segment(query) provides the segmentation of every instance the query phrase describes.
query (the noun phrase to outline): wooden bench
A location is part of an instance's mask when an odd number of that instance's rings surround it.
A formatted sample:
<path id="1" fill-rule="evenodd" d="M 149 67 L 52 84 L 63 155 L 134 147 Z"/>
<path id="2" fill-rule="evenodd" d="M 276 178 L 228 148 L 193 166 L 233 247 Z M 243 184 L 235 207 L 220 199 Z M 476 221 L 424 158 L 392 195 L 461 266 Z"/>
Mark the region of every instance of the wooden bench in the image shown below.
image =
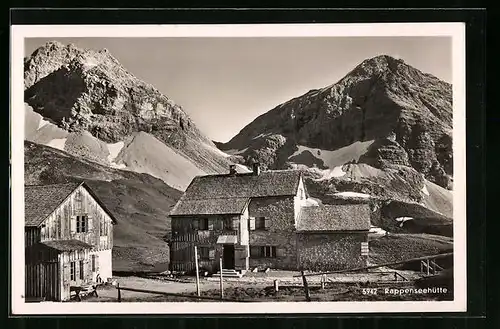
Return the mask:
<path id="1" fill-rule="evenodd" d="M 97 297 L 98 297 L 97 290 L 98 283 L 93 283 L 84 284 L 79 286 L 70 286 L 70 293 L 74 291 L 75 292 L 75 296 L 78 301 L 81 301 L 80 293 L 83 291 L 90 291 L 90 295 L 94 295 Z"/>

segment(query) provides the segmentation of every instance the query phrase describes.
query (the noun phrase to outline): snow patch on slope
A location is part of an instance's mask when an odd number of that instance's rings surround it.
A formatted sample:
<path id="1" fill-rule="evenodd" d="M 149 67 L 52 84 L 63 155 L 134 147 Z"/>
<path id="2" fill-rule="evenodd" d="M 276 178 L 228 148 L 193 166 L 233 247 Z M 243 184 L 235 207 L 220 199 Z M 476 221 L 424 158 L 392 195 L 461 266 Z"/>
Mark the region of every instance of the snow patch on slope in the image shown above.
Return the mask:
<path id="1" fill-rule="evenodd" d="M 425 182 L 422 188 L 422 193 L 423 193 L 428 196 L 430 195 L 429 191 L 428 190 L 426 184 L 425 186 Z"/>
<path id="2" fill-rule="evenodd" d="M 394 219 L 397 220 L 395 221 L 401 222 L 400 225 L 400 227 L 403 227 L 404 222 L 415 219 L 412 217 L 399 217 Z"/>
<path id="3" fill-rule="evenodd" d="M 359 142 L 360 141 L 355 142 L 350 145 L 332 151 L 307 147 L 302 145 L 298 145 L 298 150 L 293 153 L 289 158 L 295 157 L 303 152 L 308 151 L 314 156 L 319 159 L 323 161 L 324 165 L 329 168 L 334 168 L 342 165 L 348 162 L 353 160 L 358 161 L 361 156 L 367 152 L 369 147 L 375 140 L 369 140 L 371 141 Z"/>
<path id="4" fill-rule="evenodd" d="M 311 198 L 312 197 L 305 199 L 305 206 L 309 207 L 310 206 L 319 206 L 321 202 L 319 199 Z"/>
<path id="5" fill-rule="evenodd" d="M 225 153 L 229 155 L 239 155 L 247 151 L 248 147 L 240 150 L 236 149 L 225 150 L 227 151 Z"/>
<path id="6" fill-rule="evenodd" d="M 427 180 L 424 180 L 424 185 L 425 189 L 430 194 L 426 195 L 425 192 L 422 200 L 422 204 L 426 207 L 432 210 L 450 218 L 453 218 L 453 197 L 452 192 Z"/>
<path id="7" fill-rule="evenodd" d="M 201 145 L 210 151 L 211 151 L 216 154 L 222 156 L 226 158 L 231 156 L 231 155 L 217 148 L 205 143 L 201 143 Z"/>
<path id="8" fill-rule="evenodd" d="M 107 147 L 110 154 L 108 155 L 108 159 L 110 163 L 113 163 L 124 146 L 124 142 L 122 141 L 112 144 L 107 144 Z"/>
<path id="9" fill-rule="evenodd" d="M 361 193 L 348 191 L 343 191 L 345 192 L 339 192 L 334 194 L 335 196 L 352 197 L 365 198 L 369 198 L 372 197 L 368 194 Z"/>
<path id="10" fill-rule="evenodd" d="M 124 164 L 130 170 L 141 173 L 147 173 L 162 180 L 172 187 L 182 190 L 186 189 L 194 176 L 208 174 L 196 166 L 188 159 L 150 134 L 143 132 L 139 132 L 129 140 L 120 152 L 114 162 Z"/>
<path id="11" fill-rule="evenodd" d="M 61 139 L 53 139 L 45 145 L 61 150 L 64 150 L 65 145 L 67 140 L 67 138 L 63 138 Z"/>
<path id="12" fill-rule="evenodd" d="M 36 130 L 39 130 L 44 126 L 47 124 L 51 123 L 50 122 L 45 120 L 43 119 L 44 118 L 40 119 L 40 121 L 38 125 L 38 129 Z"/>
<path id="13" fill-rule="evenodd" d="M 328 180 L 335 177 L 341 177 L 345 175 L 346 173 L 347 172 L 343 171 L 343 166 L 337 166 L 332 169 L 320 170 L 319 172 L 321 175 L 321 177 L 315 180 L 318 181 Z"/>
<path id="14" fill-rule="evenodd" d="M 253 171 L 249 169 L 249 168 L 245 166 L 240 164 L 236 164 L 237 172 L 242 173 L 249 173 Z"/>
<path id="15" fill-rule="evenodd" d="M 388 232 L 383 229 L 372 225 L 369 231 L 369 234 L 372 236 L 385 236 L 387 233 Z"/>

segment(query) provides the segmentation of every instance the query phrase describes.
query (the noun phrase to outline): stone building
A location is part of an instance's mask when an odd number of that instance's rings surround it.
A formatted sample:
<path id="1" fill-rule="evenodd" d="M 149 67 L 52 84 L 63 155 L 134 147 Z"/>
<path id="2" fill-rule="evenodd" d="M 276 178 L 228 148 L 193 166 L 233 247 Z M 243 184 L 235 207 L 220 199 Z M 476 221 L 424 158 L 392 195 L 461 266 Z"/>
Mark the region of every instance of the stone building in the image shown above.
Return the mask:
<path id="1" fill-rule="evenodd" d="M 370 220 L 371 212 L 369 204 L 339 204 L 337 205 L 327 205 L 319 207 L 304 207 L 301 212 L 297 227 L 297 239 L 298 263 L 302 268 L 315 271 L 334 270 L 362 267 L 367 265 L 368 251 L 368 235 L 370 228 Z"/>
<path id="2" fill-rule="evenodd" d="M 365 237 L 361 232 L 366 229 L 366 234 L 370 227 L 369 208 L 367 218 L 365 211 L 350 212 L 361 208 L 343 208 L 347 217 L 363 216 L 354 220 L 361 223 L 351 230 L 349 226 L 338 224 L 333 231 L 328 228 L 310 231 L 305 228 L 313 221 L 335 222 L 337 213 L 333 212 L 330 207 L 316 206 L 317 210 L 314 215 L 308 210 L 311 204 L 302 173 L 296 170 L 261 171 L 258 164 L 254 164 L 252 173 L 237 173 L 233 165 L 228 174 L 200 176 L 194 178 L 184 194 L 170 213 L 172 232 L 170 244 L 170 262 L 172 271 L 189 272 L 195 269 L 194 245 L 199 251 L 199 267 L 214 272 L 218 270 L 219 258 L 222 258 L 224 269 L 231 269 L 240 273 L 256 267 L 294 270 L 311 266 L 323 266 L 321 262 L 304 261 L 304 257 L 310 253 L 326 251 L 315 245 L 317 239 L 325 236 L 334 238 L 338 243 L 327 244 L 333 253 L 349 249 L 350 256 L 340 256 L 356 260 L 355 266 L 359 264 L 363 258 L 351 257 L 356 250 L 361 254 L 361 243 Z M 334 268 L 341 266 L 351 266 L 341 261 L 339 256 L 329 256 Z M 345 235 L 349 237 L 339 238 Z"/>

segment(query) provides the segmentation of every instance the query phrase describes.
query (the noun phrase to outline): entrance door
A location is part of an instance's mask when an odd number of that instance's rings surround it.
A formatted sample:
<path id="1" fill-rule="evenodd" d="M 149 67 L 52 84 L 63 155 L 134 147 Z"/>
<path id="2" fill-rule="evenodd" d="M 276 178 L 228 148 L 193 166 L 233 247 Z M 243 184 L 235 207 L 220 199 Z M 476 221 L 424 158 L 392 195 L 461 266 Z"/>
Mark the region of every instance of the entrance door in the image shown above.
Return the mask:
<path id="1" fill-rule="evenodd" d="M 224 245 L 223 248 L 223 268 L 226 269 L 234 269 L 234 259 L 235 253 L 234 246 L 232 245 Z"/>

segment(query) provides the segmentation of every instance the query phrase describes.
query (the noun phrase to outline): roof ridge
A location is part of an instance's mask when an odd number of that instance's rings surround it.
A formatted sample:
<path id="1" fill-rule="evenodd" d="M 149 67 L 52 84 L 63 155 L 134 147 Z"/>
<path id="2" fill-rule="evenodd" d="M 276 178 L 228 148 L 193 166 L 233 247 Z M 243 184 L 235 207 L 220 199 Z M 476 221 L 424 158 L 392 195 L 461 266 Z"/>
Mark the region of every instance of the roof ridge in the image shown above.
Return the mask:
<path id="1" fill-rule="evenodd" d="M 244 173 L 238 173 L 232 174 L 226 173 L 210 174 L 202 175 L 198 175 L 193 178 L 216 177 L 227 177 L 248 176 L 252 176 L 255 174 L 252 172 L 248 172 Z M 298 169 L 279 169 L 275 170 L 264 170 L 259 173 L 262 174 L 269 173 L 286 172 L 292 172 L 301 173 L 302 171 Z M 255 175 L 256 177 L 259 175 Z"/>
<path id="2" fill-rule="evenodd" d="M 85 182 L 83 179 L 82 181 L 78 182 L 57 183 L 49 184 L 26 184 L 23 186 L 28 187 L 48 187 L 53 186 L 70 185 L 79 185 Z"/>

